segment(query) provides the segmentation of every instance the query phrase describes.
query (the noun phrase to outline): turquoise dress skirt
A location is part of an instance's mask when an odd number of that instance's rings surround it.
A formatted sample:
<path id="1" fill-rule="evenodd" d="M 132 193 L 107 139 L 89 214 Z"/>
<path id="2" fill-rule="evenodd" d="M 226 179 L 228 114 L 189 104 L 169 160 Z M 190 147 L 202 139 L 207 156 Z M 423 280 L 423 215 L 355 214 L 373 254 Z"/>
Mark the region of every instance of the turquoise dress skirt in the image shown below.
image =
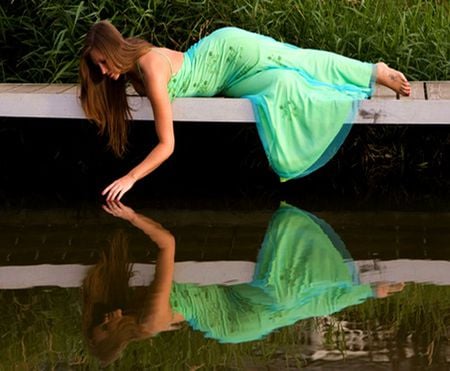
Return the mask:
<path id="1" fill-rule="evenodd" d="M 374 296 L 371 284 L 360 284 L 354 262 L 350 257 L 342 242 L 328 224 L 308 213 L 284 203 L 273 215 L 259 253 L 252 281 L 248 283 L 229 286 L 217 285 L 200 286 L 193 284 L 173 283 L 170 301 L 173 311 L 181 313 L 192 328 L 203 332 L 206 336 L 224 343 L 237 343 L 256 340 L 279 328 L 293 324 L 300 320 L 313 317 L 329 315 L 349 306 L 358 304 Z"/>
<path id="2" fill-rule="evenodd" d="M 215 31 L 191 47 L 184 55 L 184 62 L 179 72 L 170 79 L 168 86 L 169 97 L 213 96 L 218 95 L 247 98 L 252 102 L 259 135 L 269 162 L 282 181 L 307 175 L 323 165 L 336 153 L 349 131 L 360 101 L 367 98 L 372 94 L 376 71 L 375 65 L 359 61 L 329 52 L 302 48 L 277 41 L 271 38 L 236 28 L 226 27 Z"/>

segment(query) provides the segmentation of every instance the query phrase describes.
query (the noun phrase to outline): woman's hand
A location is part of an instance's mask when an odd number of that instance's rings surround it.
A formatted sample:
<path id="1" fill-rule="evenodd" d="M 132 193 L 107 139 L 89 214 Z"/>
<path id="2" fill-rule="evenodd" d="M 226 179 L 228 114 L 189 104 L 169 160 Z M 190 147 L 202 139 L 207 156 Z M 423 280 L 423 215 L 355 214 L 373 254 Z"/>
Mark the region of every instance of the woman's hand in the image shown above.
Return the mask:
<path id="1" fill-rule="evenodd" d="M 128 174 L 116 180 L 108 186 L 102 191 L 102 195 L 105 196 L 107 201 L 115 201 L 115 200 L 119 201 L 126 192 L 131 189 L 136 181 L 134 177 Z"/>
<path id="2" fill-rule="evenodd" d="M 102 206 L 103 209 L 110 214 L 116 217 L 118 217 L 128 221 L 133 221 L 131 220 L 135 219 L 136 215 L 135 211 L 131 208 L 126 206 L 119 201 L 108 201 L 107 204 Z"/>

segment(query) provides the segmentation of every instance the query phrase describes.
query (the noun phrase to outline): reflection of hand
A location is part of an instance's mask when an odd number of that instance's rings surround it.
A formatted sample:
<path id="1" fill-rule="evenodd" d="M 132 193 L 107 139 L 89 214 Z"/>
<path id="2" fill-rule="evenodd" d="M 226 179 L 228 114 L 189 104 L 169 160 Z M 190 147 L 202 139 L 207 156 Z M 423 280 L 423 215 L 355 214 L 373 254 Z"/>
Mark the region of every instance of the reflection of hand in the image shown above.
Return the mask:
<path id="1" fill-rule="evenodd" d="M 122 218 L 122 219 L 130 221 L 136 216 L 136 214 L 133 209 L 124 205 L 124 204 L 119 201 L 107 201 L 107 204 L 102 206 L 103 209 L 110 214 L 116 217 Z"/>
<path id="2" fill-rule="evenodd" d="M 116 180 L 103 190 L 101 194 L 106 197 L 107 201 L 120 200 L 127 191 L 132 188 L 136 180 L 135 178 L 128 174 Z"/>
<path id="3" fill-rule="evenodd" d="M 398 283 L 390 283 L 382 282 L 377 284 L 376 289 L 376 297 L 381 298 L 387 297 L 388 296 L 394 293 L 402 291 L 406 284 L 402 282 Z"/>

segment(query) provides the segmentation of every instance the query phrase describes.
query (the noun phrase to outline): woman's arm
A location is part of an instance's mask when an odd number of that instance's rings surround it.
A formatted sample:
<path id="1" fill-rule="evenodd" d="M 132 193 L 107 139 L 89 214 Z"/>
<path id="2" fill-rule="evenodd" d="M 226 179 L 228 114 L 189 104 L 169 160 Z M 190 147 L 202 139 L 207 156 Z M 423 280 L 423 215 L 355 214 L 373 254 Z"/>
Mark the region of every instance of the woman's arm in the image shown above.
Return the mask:
<path id="1" fill-rule="evenodd" d="M 171 105 L 167 89 L 167 85 L 171 74 L 170 67 L 166 60 L 159 54 L 149 52 L 140 58 L 139 61 L 145 84 L 146 93 L 152 107 L 154 115 L 156 133 L 158 138 L 158 144 L 151 151 L 142 162 L 136 166 L 126 175 L 116 180 L 103 190 L 102 195 L 106 195 L 107 200 L 120 200 L 123 195 L 133 186 L 135 182 L 149 174 L 162 164 L 173 152 L 175 144 L 172 111 Z"/>
<path id="2" fill-rule="evenodd" d="M 154 279 L 148 288 L 142 306 L 142 313 L 139 322 L 142 332 L 148 334 L 152 334 L 170 329 L 173 322 L 173 314 L 170 303 L 170 296 L 174 270 L 175 248 L 175 239 L 173 235 L 159 223 L 141 214 L 134 212 L 134 210 L 124 205 L 120 202 L 109 202 L 102 207 L 107 212 L 115 216 L 126 220 L 149 236 L 157 245 L 158 249 Z"/>
<path id="3" fill-rule="evenodd" d="M 153 334 L 171 329 L 174 319 L 174 314 L 171 307 L 170 301 L 170 297 L 172 286 L 174 270 L 175 250 L 175 239 L 171 235 L 167 240 L 167 242 L 162 248 L 161 244 L 157 255 L 155 273 L 153 280 L 150 285 L 144 299 L 143 304 L 142 313 L 139 319 L 140 328 L 144 333 Z"/>
<path id="4" fill-rule="evenodd" d="M 155 147 L 143 161 L 131 170 L 129 174 L 137 180 L 142 178 L 153 171 L 173 153 L 175 143 L 174 136 L 172 110 L 167 89 L 167 85 L 170 78 L 170 68 L 166 60 L 159 54 L 150 52 L 141 57 L 139 61 L 145 83 L 145 89 L 153 110 L 155 122 L 155 128 L 159 143 Z"/>

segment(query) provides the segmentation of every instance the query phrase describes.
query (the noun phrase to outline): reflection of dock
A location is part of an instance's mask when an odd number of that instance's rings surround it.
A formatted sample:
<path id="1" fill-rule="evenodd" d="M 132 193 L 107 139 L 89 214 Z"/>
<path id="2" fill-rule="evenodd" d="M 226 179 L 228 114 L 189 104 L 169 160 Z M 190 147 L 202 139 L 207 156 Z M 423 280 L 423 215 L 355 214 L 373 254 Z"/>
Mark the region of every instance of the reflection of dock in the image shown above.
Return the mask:
<path id="1" fill-rule="evenodd" d="M 154 268 L 151 264 L 154 260 L 156 248 L 144 233 L 138 231 L 121 220 L 115 219 L 98 209 L 78 210 L 40 210 L 0 211 L 0 288 L 54 285 L 69 287 L 79 286 L 89 266 L 96 263 L 102 250 L 108 247 L 111 238 L 118 229 L 125 230 L 129 240 L 130 259 L 135 263 L 141 280 L 148 282 Z M 400 281 L 433 282 L 440 284 L 450 284 L 450 232 L 450 213 L 446 212 L 323 212 L 315 214 L 329 223 L 340 237 L 357 263 L 363 282 L 384 281 Z M 142 214 L 152 216 L 171 231 L 177 239 L 176 268 L 175 279 L 180 282 L 225 283 L 247 282 L 251 279 L 256 258 L 273 212 L 266 210 L 242 211 L 238 212 L 205 210 L 141 210 Z"/>
<path id="2" fill-rule="evenodd" d="M 431 82 L 417 81 L 411 83 L 412 93 L 410 97 L 401 97 L 389 89 L 378 85 L 372 99 L 363 101 L 358 114 L 354 122 L 358 124 L 450 124 L 450 81 L 437 81 Z M 78 100 L 77 86 L 73 84 L 0 84 L 0 117 L 30 117 L 74 119 L 84 119 L 85 117 Z M 173 104 L 174 120 L 180 122 L 254 122 L 254 114 L 250 103 L 247 99 L 225 98 L 184 98 L 176 99 Z M 137 96 L 134 91 L 130 91 L 129 101 L 133 108 L 133 119 L 138 120 L 153 120 L 153 114 L 147 99 Z"/>
<path id="3" fill-rule="evenodd" d="M 130 255 L 133 262 L 151 263 L 155 257 L 156 248 L 146 235 L 120 220 L 115 219 L 98 209 L 73 210 L 69 209 L 0 211 L 0 266 L 55 264 L 78 264 L 87 265 L 96 263 L 102 250 L 107 247 L 112 236 L 119 229 L 125 229 L 129 238 Z M 377 259 L 390 260 L 405 258 L 415 259 L 450 260 L 450 212 L 424 212 L 368 211 L 339 212 L 323 211 L 315 215 L 327 222 L 340 237 L 355 260 Z M 141 213 L 152 217 L 172 232 L 177 241 L 176 261 L 255 261 L 273 211 L 265 210 L 238 211 L 216 210 L 160 210 L 142 209 Z"/>
<path id="4" fill-rule="evenodd" d="M 302 350 L 302 356 L 308 364 L 307 370 L 364 370 L 368 369 L 385 370 L 419 370 L 421 361 L 428 364 L 432 358 L 434 367 L 426 369 L 435 370 L 448 370 L 450 365 L 450 345 L 444 341 L 439 345 L 439 349 L 430 350 L 421 348 L 420 341 L 411 339 L 413 330 L 402 338 L 396 332 L 394 328 L 383 324 L 383 320 L 374 328 L 370 330 L 361 322 L 341 320 L 339 314 L 318 318 L 314 329 L 307 333 L 308 343 Z M 330 338 L 339 339 L 340 344 L 330 342 Z M 450 337 L 450 328 L 447 328 L 446 337 Z M 375 363 L 377 367 L 373 368 Z"/>
<path id="5" fill-rule="evenodd" d="M 450 261 L 415 260 L 402 259 L 397 260 L 383 261 L 369 260 L 356 262 L 360 272 L 360 278 L 362 282 L 405 282 L 432 283 L 438 285 L 450 285 Z"/>
<path id="6" fill-rule="evenodd" d="M 450 285 L 450 261 L 415 260 L 399 259 L 400 260 L 381 261 L 367 260 L 355 262 L 360 272 L 361 283 L 378 282 L 405 282 L 432 283 L 438 285 Z M 19 266 L 6 266 L 0 267 L 0 289 L 16 289 L 37 286 L 79 287 L 88 270 L 91 266 L 87 265 L 73 264 L 56 265 L 42 264 L 43 265 Z M 178 282 L 186 282 L 197 283 L 201 285 L 214 284 L 224 284 L 231 285 L 251 281 L 254 269 L 256 263 L 243 261 L 218 261 L 216 262 L 179 262 L 175 264 L 174 280 Z M 149 284 L 153 276 L 155 268 L 154 264 L 144 264 L 136 263 L 134 267 L 134 275 L 130 285 L 139 286 Z"/>

